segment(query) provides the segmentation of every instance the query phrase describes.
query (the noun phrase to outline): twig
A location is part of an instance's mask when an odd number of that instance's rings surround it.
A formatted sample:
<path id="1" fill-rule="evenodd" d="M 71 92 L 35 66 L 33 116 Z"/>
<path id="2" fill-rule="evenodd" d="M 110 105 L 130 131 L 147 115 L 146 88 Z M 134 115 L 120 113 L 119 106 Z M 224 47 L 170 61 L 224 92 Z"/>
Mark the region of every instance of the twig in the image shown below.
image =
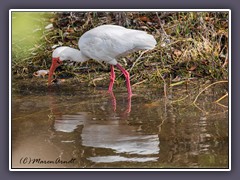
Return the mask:
<path id="1" fill-rule="evenodd" d="M 201 111 L 206 115 L 209 114 L 208 112 L 200 108 L 197 104 L 193 103 L 193 105 Z"/>
<path id="2" fill-rule="evenodd" d="M 147 81 L 147 79 L 144 80 L 139 82 L 138 82 L 132 85 L 132 87 L 136 86 L 143 83 Z"/>
<path id="3" fill-rule="evenodd" d="M 228 52 L 227 52 L 225 60 L 223 66 L 222 64 L 222 68 L 223 68 L 227 65 L 229 60 L 228 59 Z"/>
<path id="4" fill-rule="evenodd" d="M 173 103 L 179 102 L 184 100 L 188 97 L 190 96 L 188 95 L 186 95 L 186 96 L 180 99 L 178 99 L 170 102 Z"/>
<path id="5" fill-rule="evenodd" d="M 158 14 L 158 12 L 156 12 L 156 15 L 158 19 L 158 22 L 161 28 L 163 33 L 164 33 L 165 36 L 168 36 L 166 32 L 163 27 L 162 22 L 161 24 L 161 20 Z"/>
<path id="6" fill-rule="evenodd" d="M 182 80 L 184 81 L 180 81 L 175 83 L 170 84 L 170 88 L 171 87 L 175 86 L 180 85 L 187 82 L 187 80 Z"/>
<path id="7" fill-rule="evenodd" d="M 140 55 L 134 62 L 132 66 L 129 71 L 130 72 L 131 72 L 136 63 L 139 61 L 143 54 L 147 52 L 148 51 L 150 50 L 146 50 L 144 51 L 140 54 Z"/>
<path id="8" fill-rule="evenodd" d="M 156 69 L 157 75 L 158 76 L 160 76 L 164 83 L 164 96 L 167 100 L 167 84 L 161 73 L 159 72 L 158 67 L 159 66 L 156 66 L 157 70 Z"/>
<path id="9" fill-rule="evenodd" d="M 164 12 L 160 17 L 160 19 L 170 15 L 174 13 L 172 12 Z"/>
<path id="10" fill-rule="evenodd" d="M 226 93 L 226 94 L 214 102 L 217 104 L 225 108 L 227 108 L 229 107 L 220 103 L 221 100 L 228 96 L 228 93 Z"/>
<path id="11" fill-rule="evenodd" d="M 199 96 L 207 89 L 211 86 L 216 84 L 223 83 L 228 83 L 228 81 L 219 81 L 215 82 L 211 84 L 206 87 L 198 94 L 193 102 L 194 105 L 196 105 L 196 102 Z"/>
<path id="12" fill-rule="evenodd" d="M 228 94 L 227 92 L 226 94 L 214 102 L 217 103 L 229 95 Z"/>
<path id="13" fill-rule="evenodd" d="M 92 80 L 92 84 L 96 87 L 96 85 L 95 81 L 101 81 L 105 79 L 105 77 L 100 77 L 96 78 Z"/>
<path id="14" fill-rule="evenodd" d="M 218 102 L 214 102 L 217 104 L 225 108 L 227 108 L 229 107 Z"/>

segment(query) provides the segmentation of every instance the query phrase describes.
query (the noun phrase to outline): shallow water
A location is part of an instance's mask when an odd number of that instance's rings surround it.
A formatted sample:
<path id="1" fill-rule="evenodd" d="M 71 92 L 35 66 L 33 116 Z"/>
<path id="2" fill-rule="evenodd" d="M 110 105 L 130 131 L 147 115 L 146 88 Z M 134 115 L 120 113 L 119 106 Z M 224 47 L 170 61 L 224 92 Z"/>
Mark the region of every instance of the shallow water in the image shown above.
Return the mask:
<path id="1" fill-rule="evenodd" d="M 198 103 L 199 107 L 191 105 L 194 99 L 190 94 L 196 91 L 187 90 L 183 87 L 175 88 L 168 96 L 170 100 L 165 99 L 161 90 L 142 89 L 134 91 L 135 95 L 130 99 L 127 96 L 126 89 L 115 91 L 113 95 L 107 94 L 100 90 L 93 90 L 89 87 L 78 91 L 64 92 L 56 89 L 50 92 L 39 93 L 35 92 L 26 93 L 20 92 L 12 94 L 12 168 L 134 168 L 228 168 L 228 113 L 227 108 L 211 102 L 221 97 L 224 93 L 222 88 L 214 89 L 209 89 L 208 92 L 199 97 Z"/>

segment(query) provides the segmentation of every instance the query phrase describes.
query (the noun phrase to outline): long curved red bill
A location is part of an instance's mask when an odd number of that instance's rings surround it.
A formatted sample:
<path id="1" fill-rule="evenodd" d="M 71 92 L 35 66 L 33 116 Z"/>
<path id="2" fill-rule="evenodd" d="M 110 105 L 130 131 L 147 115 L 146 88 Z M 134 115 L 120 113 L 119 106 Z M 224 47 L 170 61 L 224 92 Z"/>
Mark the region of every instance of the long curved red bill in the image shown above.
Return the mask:
<path id="1" fill-rule="evenodd" d="M 49 71 L 48 80 L 48 85 L 50 85 L 53 78 L 52 77 L 55 70 L 61 63 L 62 62 L 58 59 L 60 58 L 52 58 L 52 64 Z"/>

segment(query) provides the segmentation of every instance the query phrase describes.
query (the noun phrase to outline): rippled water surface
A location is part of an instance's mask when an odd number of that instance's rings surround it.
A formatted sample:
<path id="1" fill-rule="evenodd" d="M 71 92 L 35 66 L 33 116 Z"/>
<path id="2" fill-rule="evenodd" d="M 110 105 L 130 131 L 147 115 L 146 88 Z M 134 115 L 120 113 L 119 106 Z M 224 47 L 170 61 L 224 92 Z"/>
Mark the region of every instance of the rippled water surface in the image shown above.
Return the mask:
<path id="1" fill-rule="evenodd" d="M 130 99 L 127 96 L 125 89 L 117 91 L 113 94 L 107 94 L 99 90 L 93 90 L 89 88 L 76 91 L 67 92 L 56 90 L 50 92 L 38 93 L 34 92 L 30 93 L 12 93 L 12 119 L 11 123 L 12 137 L 12 168 L 54 168 L 58 167 L 63 168 L 228 168 L 228 112 L 226 107 L 212 102 L 224 95 L 221 88 L 215 89 L 210 89 L 197 100 L 197 107 L 192 104 L 194 98 L 191 98 L 192 91 L 188 91 L 183 87 L 174 89 L 168 95 L 169 99 L 165 99 L 161 90 L 153 90 L 147 89 L 134 91 L 135 95 Z M 224 104 L 227 105 L 226 99 Z"/>

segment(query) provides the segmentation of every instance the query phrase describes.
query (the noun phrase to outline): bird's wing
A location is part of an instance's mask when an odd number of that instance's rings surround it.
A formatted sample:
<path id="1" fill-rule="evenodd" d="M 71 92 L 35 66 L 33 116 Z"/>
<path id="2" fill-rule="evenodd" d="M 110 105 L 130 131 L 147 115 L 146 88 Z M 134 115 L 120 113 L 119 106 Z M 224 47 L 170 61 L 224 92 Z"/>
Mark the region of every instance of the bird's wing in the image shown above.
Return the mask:
<path id="1" fill-rule="evenodd" d="M 80 47 L 81 52 L 86 56 L 92 59 L 109 62 L 113 60 L 114 58 L 113 53 L 111 47 L 111 45 L 109 45 L 108 41 L 105 40 L 101 38 L 94 36 L 96 37 L 89 37 L 84 39 L 84 42 Z"/>
<path id="2" fill-rule="evenodd" d="M 140 49 L 144 49 L 149 45 L 145 43 L 148 42 L 149 36 L 150 36 L 155 40 L 152 36 L 147 34 L 146 32 L 142 31 L 128 29 L 118 26 L 105 26 L 103 27 L 94 29 L 89 31 L 82 36 L 79 41 L 79 47 L 82 53 L 83 53 L 87 56 L 93 59 L 105 61 L 111 64 L 113 64 L 110 62 L 114 60 L 114 59 Z"/>

